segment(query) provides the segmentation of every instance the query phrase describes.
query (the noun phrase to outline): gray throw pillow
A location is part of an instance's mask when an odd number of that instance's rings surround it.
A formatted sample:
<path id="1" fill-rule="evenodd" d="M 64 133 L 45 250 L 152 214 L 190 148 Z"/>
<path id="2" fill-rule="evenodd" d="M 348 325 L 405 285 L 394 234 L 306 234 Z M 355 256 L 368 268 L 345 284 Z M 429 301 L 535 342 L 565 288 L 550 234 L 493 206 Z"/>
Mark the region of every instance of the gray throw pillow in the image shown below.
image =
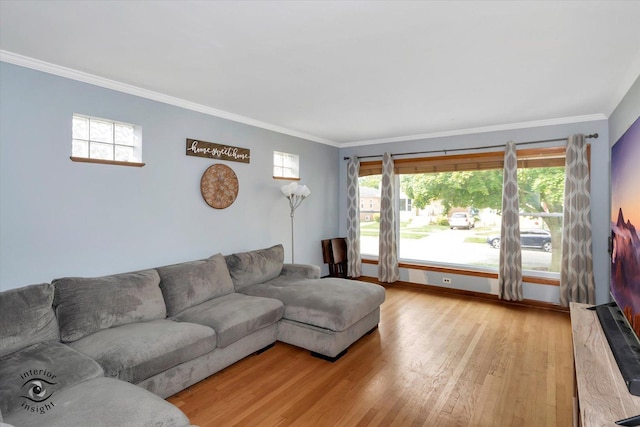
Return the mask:
<path id="1" fill-rule="evenodd" d="M 234 286 L 236 290 L 252 285 L 265 282 L 279 276 L 282 270 L 284 261 L 284 250 L 282 245 L 276 245 L 269 248 L 247 252 L 234 254 L 225 257 Z"/>
<path id="2" fill-rule="evenodd" d="M 50 284 L 38 284 L 10 290 L 0 293 L 0 356 L 8 354 L 38 342 L 50 340 L 59 340 L 58 325 L 52 305 L 54 297 L 54 287 Z"/>
<path id="3" fill-rule="evenodd" d="M 60 334 L 63 342 L 72 342 L 103 329 L 135 322 L 166 318 L 166 307 L 159 285 L 160 279 L 156 269 L 142 271 L 92 278 L 81 278 L 75 277 L 57 279 L 52 282 L 55 287 L 55 293 L 54 304 L 60 328 Z"/>
<path id="4" fill-rule="evenodd" d="M 167 308 L 167 316 L 174 316 L 191 307 L 213 298 L 229 294 L 234 292 L 234 286 L 228 270 L 225 258 L 219 253 L 207 259 L 189 262 L 156 268 L 161 278 L 160 284 Z"/>

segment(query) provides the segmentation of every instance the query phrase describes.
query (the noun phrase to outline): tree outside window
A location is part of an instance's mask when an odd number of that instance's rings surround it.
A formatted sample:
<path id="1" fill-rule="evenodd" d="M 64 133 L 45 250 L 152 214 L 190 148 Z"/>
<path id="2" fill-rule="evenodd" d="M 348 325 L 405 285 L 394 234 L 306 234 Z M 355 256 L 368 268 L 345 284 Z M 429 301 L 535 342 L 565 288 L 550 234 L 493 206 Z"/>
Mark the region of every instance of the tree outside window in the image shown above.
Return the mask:
<path id="1" fill-rule="evenodd" d="M 475 270 L 497 270 L 499 258 L 499 242 L 501 218 L 503 172 L 499 162 L 478 162 L 473 170 L 448 171 L 424 173 L 400 173 L 400 192 L 406 200 L 398 213 L 400 227 L 399 254 L 402 262 L 451 265 L 457 268 Z M 519 162 L 518 176 L 523 269 L 535 274 L 557 278 L 560 269 L 562 240 L 562 216 L 564 193 L 564 151 L 559 159 L 557 155 L 550 161 Z M 361 222 L 361 250 L 363 255 L 377 256 L 377 222 Z M 475 219 L 475 227 L 450 228 L 449 219 L 454 212 L 464 212 Z M 360 178 L 361 187 L 379 189 L 380 175 L 372 175 Z"/>

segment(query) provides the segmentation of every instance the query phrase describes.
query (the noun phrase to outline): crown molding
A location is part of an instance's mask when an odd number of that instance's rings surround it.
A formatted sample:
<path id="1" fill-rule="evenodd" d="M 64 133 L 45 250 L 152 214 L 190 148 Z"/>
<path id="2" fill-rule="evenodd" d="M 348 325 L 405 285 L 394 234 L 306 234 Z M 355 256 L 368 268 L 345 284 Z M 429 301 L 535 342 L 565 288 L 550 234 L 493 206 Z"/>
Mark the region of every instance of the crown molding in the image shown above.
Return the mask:
<path id="1" fill-rule="evenodd" d="M 607 120 L 607 116 L 601 113 L 595 114 L 543 120 L 505 124 L 464 129 L 438 132 L 414 135 L 351 142 L 342 144 L 340 148 L 354 147 L 366 145 L 372 145 L 397 142 L 405 142 L 423 139 L 430 139 L 455 136 L 520 129 L 557 125 L 594 121 L 603 120 Z"/>
<path id="2" fill-rule="evenodd" d="M 343 148 L 427 139 L 520 129 L 603 120 L 607 119 L 607 115 L 600 113 L 587 115 L 541 120 L 455 130 L 412 135 L 341 143 L 246 117 L 182 99 L 98 76 L 0 49 L 0 61 L 9 63 L 105 88 L 171 105 L 263 129 L 339 148 Z"/>
<path id="3" fill-rule="evenodd" d="M 179 107 L 217 117 L 295 137 L 336 147 L 342 146 L 334 141 L 275 125 L 189 101 L 113 80 L 43 61 L 0 49 L 0 61 L 71 79 L 128 94 Z"/>

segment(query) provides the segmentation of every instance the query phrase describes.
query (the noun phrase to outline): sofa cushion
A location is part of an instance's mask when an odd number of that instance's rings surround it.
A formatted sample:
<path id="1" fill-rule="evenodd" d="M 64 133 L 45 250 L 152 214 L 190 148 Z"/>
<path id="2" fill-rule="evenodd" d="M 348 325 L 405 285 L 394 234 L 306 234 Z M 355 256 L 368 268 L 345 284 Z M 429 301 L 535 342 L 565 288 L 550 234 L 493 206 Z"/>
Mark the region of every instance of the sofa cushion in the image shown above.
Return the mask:
<path id="1" fill-rule="evenodd" d="M 45 401 L 53 393 L 57 393 L 66 388 L 89 379 L 103 376 L 103 370 L 94 360 L 57 341 L 44 341 L 32 345 L 16 352 L 0 357 L 0 409 L 3 413 L 8 414 L 20 408 L 22 404 L 32 406 Z M 28 392 L 36 385 L 42 386 L 43 391 L 31 397 Z M 39 385 L 33 382 L 40 381 Z"/>
<path id="2" fill-rule="evenodd" d="M 105 376 L 117 378 L 134 384 L 182 363 L 196 358 L 213 350 L 216 345 L 216 334 L 214 330 L 206 326 L 189 323 L 182 323 L 164 319 L 145 322 L 132 323 L 100 331 L 68 345 L 97 361 L 105 371 Z"/>
<path id="3" fill-rule="evenodd" d="M 215 297 L 224 295 L 234 292 L 234 286 L 228 270 L 225 258 L 219 253 L 207 259 L 166 266 L 157 268 L 160 278 L 160 285 L 165 301 L 167 309 L 167 316 L 174 316 L 188 308 Z"/>
<path id="4" fill-rule="evenodd" d="M 282 318 L 338 332 L 345 330 L 380 306 L 385 301 L 385 291 L 383 287 L 375 284 L 352 280 L 336 278 L 314 279 L 295 279 L 280 277 L 268 282 L 246 287 L 241 290 L 243 294 L 279 299 L 286 307 Z"/>
<path id="5" fill-rule="evenodd" d="M 156 270 L 149 270 L 92 278 L 81 278 L 73 277 L 54 280 L 55 292 L 54 304 L 59 323 L 61 339 L 65 342 L 72 342 L 101 330 L 116 326 L 142 321 L 166 318 L 166 308 L 159 284 L 160 279 Z"/>
<path id="6" fill-rule="evenodd" d="M 215 298 L 186 310 L 174 318 L 178 320 L 206 325 L 216 330 L 217 342 L 217 347 L 225 347 L 262 328 L 276 323 L 282 316 L 284 309 L 282 302 L 269 298 L 253 297 L 236 293 L 232 293 L 221 297 Z"/>
<path id="7" fill-rule="evenodd" d="M 0 356 L 7 354 L 41 341 L 52 340 L 59 340 L 58 324 L 52 306 L 54 295 L 54 287 L 50 284 L 39 284 L 0 292 L 0 315 L 1 319 L 0 326 Z"/>
<path id="8" fill-rule="evenodd" d="M 262 283 L 275 278 L 279 275 L 283 267 L 284 259 L 284 250 L 282 245 L 276 245 L 270 248 L 229 255 L 225 257 L 229 270 L 231 276 L 236 290 L 258 283 Z"/>
<path id="9" fill-rule="evenodd" d="M 32 412 L 21 410 L 15 412 L 5 418 L 6 422 L 16 426 L 45 427 L 114 427 L 184 427 L 189 425 L 189 420 L 178 408 L 159 397 L 139 387 L 118 380 L 107 378 L 96 378 L 63 390 L 52 396 L 53 406 L 43 413 Z"/>
<path id="10" fill-rule="evenodd" d="M 316 265 L 304 264 L 284 264 L 280 275 L 285 276 L 289 278 L 306 279 L 317 279 L 321 277 L 320 267 Z"/>

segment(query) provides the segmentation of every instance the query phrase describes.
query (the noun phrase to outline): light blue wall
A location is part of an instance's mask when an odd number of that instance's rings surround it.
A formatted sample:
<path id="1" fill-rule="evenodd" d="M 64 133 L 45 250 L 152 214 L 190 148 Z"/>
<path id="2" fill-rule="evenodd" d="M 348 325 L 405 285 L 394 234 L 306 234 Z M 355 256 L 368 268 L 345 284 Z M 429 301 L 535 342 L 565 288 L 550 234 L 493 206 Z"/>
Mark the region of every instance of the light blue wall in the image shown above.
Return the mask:
<path id="1" fill-rule="evenodd" d="M 296 262 L 322 265 L 320 239 L 335 236 L 338 230 L 338 148 L 269 131 L 6 63 L 0 63 L 0 289 L 4 290 L 69 275 L 90 276 L 117 273 L 206 257 L 219 252 L 224 254 L 261 248 L 280 243 L 284 243 L 286 261 L 290 261 L 290 222 L 288 202 L 280 195 L 279 187 L 288 182 L 272 179 L 272 151 L 277 150 L 300 155 L 301 182 L 309 186 L 313 193 L 296 211 Z M 143 168 L 77 163 L 69 159 L 71 148 L 71 117 L 74 112 L 143 126 Z M 200 179 L 204 171 L 213 163 L 225 163 L 238 175 L 240 189 L 236 202 L 224 210 L 211 209 L 200 195 Z M 186 137 L 251 149 L 251 164 L 217 161 L 184 155 Z"/>
<path id="2" fill-rule="evenodd" d="M 509 140 L 524 141 L 563 137 L 575 133 L 600 133 L 600 138 L 592 141 L 592 219 L 594 230 L 594 267 L 598 303 L 608 301 L 609 147 L 640 114 L 640 84 L 637 80 L 609 120 L 354 147 L 341 149 L 226 120 L 5 63 L 0 63 L 0 291 L 68 275 L 92 276 L 133 270 L 200 258 L 219 252 L 224 254 L 284 243 L 286 260 L 290 260 L 289 207 L 278 191 L 283 182 L 271 179 L 272 150 L 300 154 L 301 182 L 311 187 L 312 195 L 296 211 L 296 261 L 321 265 L 325 275 L 319 240 L 346 234 L 346 170 L 343 156 L 453 148 L 470 148 L 504 143 Z M 143 126 L 143 169 L 70 162 L 71 114 L 78 113 L 137 124 Z M 227 209 L 217 211 L 207 206 L 200 195 L 199 184 L 202 173 L 217 161 L 185 156 L 185 138 L 195 138 L 251 149 L 251 164 L 224 162 L 238 174 L 240 189 L 237 201 Z M 495 293 L 496 284 L 486 279 L 454 275 L 451 287 Z M 557 302 L 557 287 L 526 285 L 525 298 Z M 443 286 L 440 273 L 403 270 L 400 279 Z M 365 275 L 376 276 L 376 267 L 365 266 Z"/>
<path id="3" fill-rule="evenodd" d="M 610 142 L 612 146 L 640 116 L 640 76 L 631 87 L 631 88 L 623 98 L 609 118 Z"/>
<path id="4" fill-rule="evenodd" d="M 599 139 L 591 139 L 591 176 L 594 270 L 597 302 L 604 302 L 608 300 L 608 251 L 609 219 L 608 215 L 609 197 L 609 141 L 607 120 L 596 121 L 521 129 L 417 140 L 413 141 L 361 146 L 341 149 L 341 159 L 355 154 L 359 156 L 380 154 L 386 151 L 393 153 L 439 150 L 443 148 L 454 149 L 460 148 L 469 149 L 485 146 L 503 144 L 510 140 L 518 142 L 563 138 L 576 133 L 592 134 L 599 133 Z M 478 292 L 497 294 L 497 280 L 463 275 L 454 275 L 428 271 L 401 269 L 401 280 L 422 284 L 428 284 Z M 558 287 L 525 283 L 523 291 L 525 298 L 555 303 L 559 301 Z M 341 218 L 346 218 L 346 161 L 343 161 L 340 171 L 340 210 Z M 377 266 L 363 265 L 363 275 L 377 277 Z M 340 233 L 346 236 L 346 220 L 340 222 Z M 442 280 L 445 276 L 452 279 L 451 284 L 444 284 Z"/>

